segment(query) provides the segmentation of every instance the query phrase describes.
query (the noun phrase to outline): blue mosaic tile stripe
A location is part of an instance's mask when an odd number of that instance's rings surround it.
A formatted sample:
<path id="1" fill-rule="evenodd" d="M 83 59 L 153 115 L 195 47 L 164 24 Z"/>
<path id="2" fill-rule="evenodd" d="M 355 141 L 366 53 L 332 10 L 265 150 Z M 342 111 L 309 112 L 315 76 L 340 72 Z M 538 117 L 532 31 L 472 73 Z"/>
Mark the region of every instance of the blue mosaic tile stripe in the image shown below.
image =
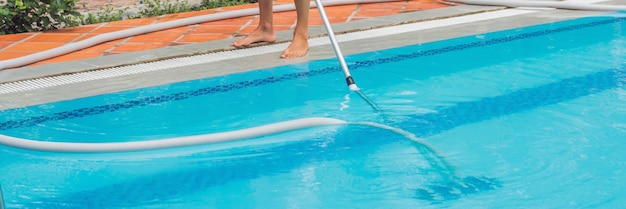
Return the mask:
<path id="1" fill-rule="evenodd" d="M 622 18 L 619 18 L 604 20 L 569 26 L 561 27 L 553 29 L 537 31 L 499 38 L 494 38 L 487 40 L 450 46 L 407 54 L 398 55 L 391 57 L 383 58 L 367 61 L 361 61 L 354 64 L 348 65 L 350 69 L 357 69 L 363 67 L 368 67 L 381 64 L 403 61 L 404 60 L 436 55 L 445 53 L 486 46 L 510 42 L 529 38 L 536 37 L 558 33 L 608 24 L 625 21 L 626 17 Z"/>
<path id="2" fill-rule="evenodd" d="M 83 108 L 55 113 L 49 115 L 33 117 L 22 120 L 16 120 L 0 123 L 0 130 L 5 130 L 24 127 L 31 127 L 43 122 L 61 120 L 78 118 L 126 109 L 161 103 L 187 99 L 192 97 L 224 92 L 267 84 L 307 77 L 338 71 L 337 67 L 328 67 L 308 72 L 295 73 L 265 78 L 239 82 L 231 84 L 221 85 L 210 87 L 202 88 L 190 91 L 144 98 L 128 101 L 121 103 L 96 106 L 87 108 Z"/>
<path id="3" fill-rule="evenodd" d="M 229 84 L 203 88 L 190 91 L 144 98 L 127 101 L 122 103 L 97 106 L 55 113 L 48 115 L 33 117 L 26 119 L 9 121 L 0 123 L 0 130 L 6 130 L 25 127 L 31 127 L 43 122 L 78 118 L 126 109 L 160 103 L 187 99 L 192 97 L 224 92 L 251 87 L 308 77 L 338 72 L 342 69 L 338 66 L 332 66 L 313 70 L 306 72 L 301 72 L 263 78 Z M 436 55 L 451 52 L 503 43 L 535 37 L 569 31 L 624 21 L 626 17 L 622 17 L 568 26 L 551 29 L 518 34 L 516 35 L 449 46 L 440 48 L 427 50 L 364 61 L 359 61 L 348 65 L 351 70 L 368 67 L 422 57 Z"/>

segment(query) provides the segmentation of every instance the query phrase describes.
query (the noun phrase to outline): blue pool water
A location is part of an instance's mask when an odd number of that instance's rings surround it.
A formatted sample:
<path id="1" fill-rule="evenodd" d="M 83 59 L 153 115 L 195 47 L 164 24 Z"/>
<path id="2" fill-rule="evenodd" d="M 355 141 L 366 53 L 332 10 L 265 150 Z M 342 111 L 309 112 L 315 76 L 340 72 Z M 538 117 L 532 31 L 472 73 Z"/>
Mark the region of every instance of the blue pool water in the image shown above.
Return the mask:
<path id="1" fill-rule="evenodd" d="M 322 60 L 249 72 L 10 110 L 0 112 L 0 134 L 47 141 L 90 142 L 136 141 L 228 131 L 305 117 L 330 117 L 354 122 L 363 121 L 375 122 L 403 129 L 421 138 L 439 151 L 439 155 L 404 137 L 388 130 L 365 126 L 348 125 L 313 128 L 231 143 L 141 152 L 96 154 L 45 153 L 0 146 L 0 180 L 7 208 L 619 208 L 626 205 L 626 179 L 626 156 L 620 153 L 626 148 L 626 93 L 624 19 L 615 17 L 592 17 L 354 55 L 346 58 L 353 75 L 365 94 L 384 111 L 376 112 L 356 94 L 348 92 L 336 59 Z"/>

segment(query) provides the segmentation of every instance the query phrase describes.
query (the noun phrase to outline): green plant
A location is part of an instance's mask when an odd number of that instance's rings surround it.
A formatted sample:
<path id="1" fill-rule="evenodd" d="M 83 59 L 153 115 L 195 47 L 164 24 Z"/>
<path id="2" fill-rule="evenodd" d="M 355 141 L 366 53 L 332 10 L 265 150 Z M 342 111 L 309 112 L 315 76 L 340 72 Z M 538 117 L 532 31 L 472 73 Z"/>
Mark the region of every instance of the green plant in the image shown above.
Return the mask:
<path id="1" fill-rule="evenodd" d="M 154 0 L 144 0 L 144 7 L 139 10 L 138 16 L 139 18 L 148 17 L 158 16 L 160 15 L 176 13 L 192 11 L 193 9 L 186 1 L 182 0 L 175 0 L 175 2 L 168 1 Z"/>
<path id="2" fill-rule="evenodd" d="M 107 3 L 97 11 L 93 12 L 87 12 L 81 16 L 81 24 L 83 25 L 99 23 L 106 22 L 118 21 L 124 19 L 124 11 L 129 7 L 120 9 L 118 8 L 114 8 L 111 3 Z M 88 10 L 84 3 L 83 4 L 84 10 Z"/>
<path id="3" fill-rule="evenodd" d="M 0 0 L 0 5 L 4 5 L 0 9 L 0 35 L 26 32 L 33 31 L 42 31 L 61 28 L 71 26 L 75 26 L 79 24 L 78 18 L 82 15 L 76 11 L 75 5 L 78 0 Z"/>
<path id="4" fill-rule="evenodd" d="M 220 7 L 231 6 L 239 5 L 243 4 L 256 3 L 259 1 L 257 0 L 202 0 L 200 8 L 205 9 L 216 8 Z"/>
<path id="5" fill-rule="evenodd" d="M 115 21 L 126 19 L 143 18 L 175 13 L 191 11 L 195 9 L 195 7 L 191 7 L 185 0 L 176 0 L 175 2 L 156 0 L 145 0 L 141 2 L 141 6 L 136 14 L 125 14 L 125 11 L 129 10 L 129 7 L 121 8 L 113 8 L 111 3 L 107 3 L 97 11 L 93 12 L 88 12 L 82 17 L 81 22 L 83 24 L 90 24 Z M 87 11 L 87 8 L 83 9 Z"/>
<path id="6" fill-rule="evenodd" d="M 130 16 L 123 16 L 128 7 L 124 8 L 115 8 L 110 4 L 106 4 L 97 11 L 88 12 L 81 14 L 77 11 L 76 4 L 81 0 L 0 0 L 0 35 L 26 32 L 33 31 L 41 31 L 81 25 L 115 21 L 126 19 L 151 17 L 160 15 L 229 6 L 259 2 L 256 0 L 203 0 L 200 6 L 192 6 L 188 4 L 186 0 L 143 0 L 143 6 L 136 15 Z M 86 9 L 84 3 L 82 7 Z"/>

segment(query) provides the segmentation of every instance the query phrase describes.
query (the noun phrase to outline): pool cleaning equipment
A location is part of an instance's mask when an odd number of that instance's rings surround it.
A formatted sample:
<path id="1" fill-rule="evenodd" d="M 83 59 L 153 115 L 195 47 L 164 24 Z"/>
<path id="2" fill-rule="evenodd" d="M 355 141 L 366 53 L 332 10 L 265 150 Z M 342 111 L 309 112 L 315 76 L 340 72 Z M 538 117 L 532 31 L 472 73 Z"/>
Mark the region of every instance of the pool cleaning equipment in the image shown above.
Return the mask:
<path id="1" fill-rule="evenodd" d="M 370 99 L 363 93 L 360 90 L 353 79 L 346 63 L 344 57 L 338 44 L 331 26 L 325 11 L 323 5 L 320 0 L 315 0 L 315 3 L 319 12 L 328 35 L 330 41 L 334 51 L 342 69 L 348 86 L 351 91 L 355 92 L 371 106 L 375 110 L 380 113 L 380 108 Z"/>
<path id="2" fill-rule="evenodd" d="M 386 129 L 402 135 L 422 145 L 434 153 L 438 152 L 424 141 L 416 137 L 409 132 L 396 128 L 381 124 L 365 122 L 359 123 L 351 123 L 338 119 L 318 117 L 311 117 L 286 121 L 226 132 L 162 139 L 140 141 L 122 142 L 92 143 L 66 142 L 40 141 L 0 135 L 0 144 L 12 147 L 30 150 L 52 152 L 85 153 L 95 153 L 116 152 L 139 151 L 183 147 L 241 140 L 253 138 L 280 133 L 322 126 L 345 125 L 362 125 Z"/>
<path id="3" fill-rule="evenodd" d="M 420 152 L 428 161 L 433 167 L 442 172 L 442 179 L 458 179 L 454 168 L 443 156 L 440 152 L 428 143 L 409 132 L 401 129 L 382 124 L 367 122 L 356 122 L 352 123 L 337 119 L 318 117 L 312 117 L 286 121 L 254 127 L 231 131 L 216 133 L 172 138 L 140 141 L 120 142 L 92 143 L 66 142 L 40 141 L 0 135 L 0 144 L 12 147 L 30 150 L 50 152 L 83 153 L 98 153 L 119 152 L 142 151 L 210 144 L 235 141 L 265 136 L 280 133 L 310 128 L 326 126 L 349 125 L 356 125 L 374 127 L 390 131 L 411 140 Z"/>
<path id="4" fill-rule="evenodd" d="M 369 122 L 356 122 L 352 123 L 337 119 L 316 117 L 311 117 L 286 121 L 237 130 L 217 133 L 154 140 L 123 142 L 89 143 L 40 141 L 0 135 L 0 144 L 16 148 L 39 151 L 52 152 L 81 153 L 94 153 L 117 152 L 141 151 L 181 147 L 185 147 L 197 145 L 210 144 L 248 139 L 280 133 L 310 128 L 316 127 L 340 125 L 357 125 L 373 127 L 387 130 L 405 137 L 416 143 L 417 146 L 422 153 L 426 155 L 429 160 L 438 169 L 449 171 L 454 169 L 440 153 L 432 146 L 425 141 L 420 139 L 410 132 L 397 128 L 381 124 Z"/>
<path id="5" fill-rule="evenodd" d="M 95 153 L 137 151 L 141 151 L 209 144 L 241 140 L 285 132 L 324 126 L 351 125 L 367 126 L 386 130 L 404 137 L 412 141 L 412 144 L 441 178 L 442 182 L 434 185 L 426 185 L 421 188 L 416 188 L 415 192 L 416 198 L 437 201 L 458 198 L 463 195 L 490 190 L 500 187 L 500 183 L 494 179 L 470 176 L 462 177 L 451 164 L 437 149 L 408 131 L 382 124 L 367 122 L 356 122 L 352 123 L 332 118 L 303 118 L 238 130 L 218 133 L 173 138 L 143 141 L 96 143 L 83 143 L 38 141 L 0 135 L 0 144 L 17 148 L 39 151 L 81 153 Z"/>
<path id="6" fill-rule="evenodd" d="M 95 45 L 114 40 L 173 28 L 202 23 L 207 22 L 247 16 L 259 15 L 259 11 L 255 8 L 249 9 L 235 10 L 186 18 L 137 27 L 98 35 L 81 41 L 70 43 L 60 47 L 16 58 L 0 61 L 0 70 L 14 68 L 23 66 L 48 59 L 90 47 Z M 379 3 L 384 2 L 403 1 L 401 0 L 330 0 L 325 2 L 327 6 L 366 3 Z M 284 4 L 282 5 L 276 5 L 272 8 L 274 12 L 282 12 L 295 10 L 295 4 Z M 311 1 L 310 8 L 316 5 Z"/>
<path id="7" fill-rule="evenodd" d="M 88 153 L 120 152 L 133 151 L 140 151 L 180 147 L 208 144 L 240 140 L 307 128 L 323 126 L 347 124 L 347 122 L 341 120 L 329 118 L 306 118 L 302 119 L 281 122 L 249 128 L 231 131 L 209 134 L 153 140 L 126 142 L 92 143 L 62 142 L 41 141 L 12 137 L 4 135 L 0 135 L 0 144 L 12 147 L 30 150 L 53 152 Z"/>

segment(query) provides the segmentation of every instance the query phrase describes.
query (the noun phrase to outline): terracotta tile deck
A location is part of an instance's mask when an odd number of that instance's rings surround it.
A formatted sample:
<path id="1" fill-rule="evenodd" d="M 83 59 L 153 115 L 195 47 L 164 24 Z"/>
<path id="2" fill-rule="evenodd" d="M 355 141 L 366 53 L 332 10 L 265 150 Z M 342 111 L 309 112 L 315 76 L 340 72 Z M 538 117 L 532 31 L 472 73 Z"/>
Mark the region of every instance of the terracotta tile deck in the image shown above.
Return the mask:
<path id="1" fill-rule="evenodd" d="M 192 25 L 155 32 L 111 41 L 78 51 L 32 64 L 32 66 L 58 62 L 62 62 L 110 55 L 179 45 L 217 40 L 243 36 L 255 29 L 258 23 L 258 16 L 241 17 Z M 51 31 L 6 35 L 0 36 L 0 60 L 10 59 L 50 49 L 89 38 L 101 34 L 161 22 L 202 15 L 249 8 L 257 8 L 257 4 L 249 4 L 191 12 L 165 15 L 158 17 L 135 19 L 75 27 Z M 434 0 L 407 0 L 396 2 L 359 4 L 336 6 L 326 6 L 325 9 L 331 23 L 337 23 L 429 9 L 448 7 Z M 292 29 L 295 25 L 296 14 L 294 10 L 289 12 L 278 12 L 273 15 L 277 31 Z M 309 26 L 323 25 L 317 9 L 311 9 Z M 275 5 L 292 3 L 292 0 L 275 0 Z"/>

